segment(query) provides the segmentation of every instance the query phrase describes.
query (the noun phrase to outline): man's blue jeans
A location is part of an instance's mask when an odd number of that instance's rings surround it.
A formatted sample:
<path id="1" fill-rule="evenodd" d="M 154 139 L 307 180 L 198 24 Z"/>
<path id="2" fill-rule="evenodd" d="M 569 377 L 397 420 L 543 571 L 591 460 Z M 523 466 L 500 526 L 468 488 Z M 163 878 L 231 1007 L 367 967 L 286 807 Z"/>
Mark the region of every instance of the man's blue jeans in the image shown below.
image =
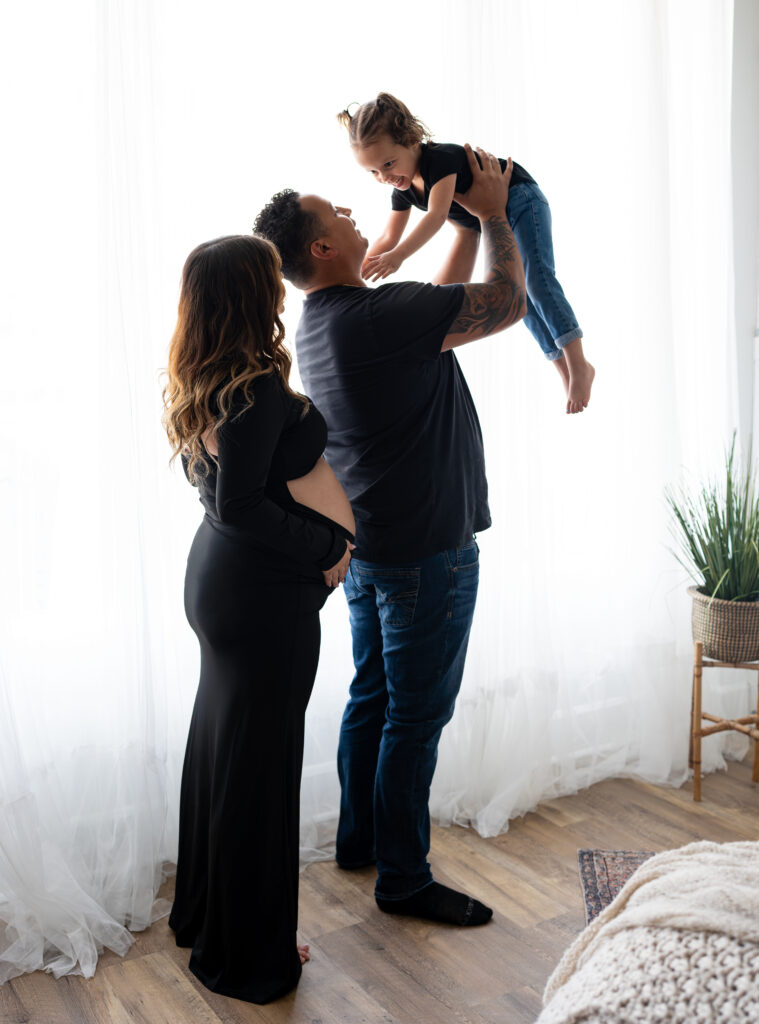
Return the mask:
<path id="1" fill-rule="evenodd" d="M 430 844 L 429 793 L 441 731 L 452 716 L 461 681 L 478 587 L 479 569 L 477 544 L 473 542 L 412 563 L 388 566 L 353 559 L 345 583 L 351 624 L 355 673 L 342 723 L 338 752 L 341 801 L 336 858 L 340 866 L 351 867 L 371 862 L 376 856 L 378 875 L 376 894 L 387 899 L 404 899 L 430 884 L 432 876 L 427 859 Z"/>

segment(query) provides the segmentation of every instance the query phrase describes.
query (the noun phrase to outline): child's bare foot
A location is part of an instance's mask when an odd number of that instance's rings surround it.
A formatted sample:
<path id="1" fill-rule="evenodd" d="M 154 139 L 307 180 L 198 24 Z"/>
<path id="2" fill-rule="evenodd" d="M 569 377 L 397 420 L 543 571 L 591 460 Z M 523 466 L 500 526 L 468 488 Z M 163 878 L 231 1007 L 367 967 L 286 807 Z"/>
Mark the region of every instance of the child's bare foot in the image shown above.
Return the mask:
<path id="1" fill-rule="evenodd" d="M 553 364 L 559 373 L 568 399 L 569 395 L 570 376 L 566 361 L 563 357 L 553 360 Z"/>
<path id="2" fill-rule="evenodd" d="M 568 390 L 567 413 L 576 413 L 584 411 L 590 399 L 591 388 L 595 374 L 595 369 L 589 362 L 584 361 L 580 366 L 571 370 Z"/>
<path id="3" fill-rule="evenodd" d="M 297 945 L 297 949 L 299 954 L 301 964 L 303 965 L 310 960 L 310 948 L 308 944 L 303 945 Z"/>
<path id="4" fill-rule="evenodd" d="M 569 378 L 569 382 L 567 390 L 567 413 L 575 413 L 582 412 L 589 402 L 591 389 L 595 373 L 594 367 L 585 359 L 581 338 L 576 338 L 563 347 L 562 352 Z"/>

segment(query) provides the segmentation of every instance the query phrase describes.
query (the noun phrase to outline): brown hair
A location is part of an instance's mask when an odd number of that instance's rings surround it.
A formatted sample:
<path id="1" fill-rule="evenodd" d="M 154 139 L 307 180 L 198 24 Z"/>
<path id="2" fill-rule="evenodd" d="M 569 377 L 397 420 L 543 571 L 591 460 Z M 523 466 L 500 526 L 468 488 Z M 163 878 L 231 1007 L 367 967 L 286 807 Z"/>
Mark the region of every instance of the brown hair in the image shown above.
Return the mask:
<path id="1" fill-rule="evenodd" d="M 238 416 L 253 403 L 252 385 L 256 378 L 267 373 L 278 373 L 287 391 L 304 402 L 304 414 L 308 406 L 306 399 L 291 390 L 288 383 L 292 359 L 284 343 L 284 328 L 278 312 L 284 292 L 279 255 L 271 242 L 251 234 L 219 238 L 199 245 L 189 255 L 183 268 L 177 323 L 170 345 L 163 398 L 164 410 L 162 420 L 172 448 L 171 462 L 180 453 L 188 459 L 188 478 L 195 484 L 198 472 L 205 474 L 210 468 L 200 438 L 210 425 L 218 427 L 229 418 L 232 401 L 242 398 L 245 405 L 234 415 Z"/>
<path id="2" fill-rule="evenodd" d="M 430 140 L 431 134 L 425 124 L 414 116 L 404 104 L 389 93 L 381 92 L 375 99 L 360 105 L 353 115 L 346 109 L 337 115 L 337 121 L 348 130 L 350 144 L 356 148 L 370 145 L 383 135 L 388 135 L 394 143 L 407 147 Z"/>

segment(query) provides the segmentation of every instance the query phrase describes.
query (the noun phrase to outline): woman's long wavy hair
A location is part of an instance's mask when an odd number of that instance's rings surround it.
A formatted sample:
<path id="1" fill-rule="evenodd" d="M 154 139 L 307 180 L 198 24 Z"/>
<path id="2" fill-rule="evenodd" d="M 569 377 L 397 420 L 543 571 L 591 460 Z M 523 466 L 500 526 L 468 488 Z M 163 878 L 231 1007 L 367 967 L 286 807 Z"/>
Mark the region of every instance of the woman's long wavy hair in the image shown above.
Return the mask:
<path id="1" fill-rule="evenodd" d="M 308 401 L 288 386 L 292 360 L 284 342 L 284 327 L 278 315 L 284 294 L 279 255 L 274 245 L 257 235 L 226 236 L 200 245 L 189 254 L 183 269 L 177 323 L 170 345 L 163 396 L 164 410 L 162 420 L 172 448 L 171 463 L 180 454 L 188 459 L 187 471 L 190 481 L 196 484 L 198 473 L 205 475 L 210 467 L 200 438 L 209 427 L 218 427 L 229 418 L 233 400 L 243 399 L 238 415 L 254 402 L 252 384 L 261 374 L 278 373 L 286 390 L 303 402 L 305 414 Z"/>

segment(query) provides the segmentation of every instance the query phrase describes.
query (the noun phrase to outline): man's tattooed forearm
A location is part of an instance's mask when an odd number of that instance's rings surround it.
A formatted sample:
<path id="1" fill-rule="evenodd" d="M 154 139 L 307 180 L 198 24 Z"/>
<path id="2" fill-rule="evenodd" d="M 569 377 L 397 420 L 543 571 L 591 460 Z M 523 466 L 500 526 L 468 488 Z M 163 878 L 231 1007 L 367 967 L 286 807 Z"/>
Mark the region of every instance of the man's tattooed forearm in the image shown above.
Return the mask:
<path id="1" fill-rule="evenodd" d="M 488 219 L 483 226 L 487 250 L 487 264 L 492 274 L 496 275 L 496 280 L 503 280 L 511 277 L 505 273 L 505 265 L 514 262 L 518 250 L 514 236 L 507 223 L 500 217 L 493 217 Z"/>
<path id="2" fill-rule="evenodd" d="M 478 333 L 483 336 L 507 327 L 521 319 L 525 312 L 526 298 L 522 274 L 515 270 L 514 263 L 519 259 L 517 246 L 513 235 L 502 217 L 493 216 L 483 223 L 483 233 L 485 238 L 488 279 L 487 283 L 465 285 L 465 297 L 459 314 L 451 329 L 451 333 L 468 334 Z"/>

